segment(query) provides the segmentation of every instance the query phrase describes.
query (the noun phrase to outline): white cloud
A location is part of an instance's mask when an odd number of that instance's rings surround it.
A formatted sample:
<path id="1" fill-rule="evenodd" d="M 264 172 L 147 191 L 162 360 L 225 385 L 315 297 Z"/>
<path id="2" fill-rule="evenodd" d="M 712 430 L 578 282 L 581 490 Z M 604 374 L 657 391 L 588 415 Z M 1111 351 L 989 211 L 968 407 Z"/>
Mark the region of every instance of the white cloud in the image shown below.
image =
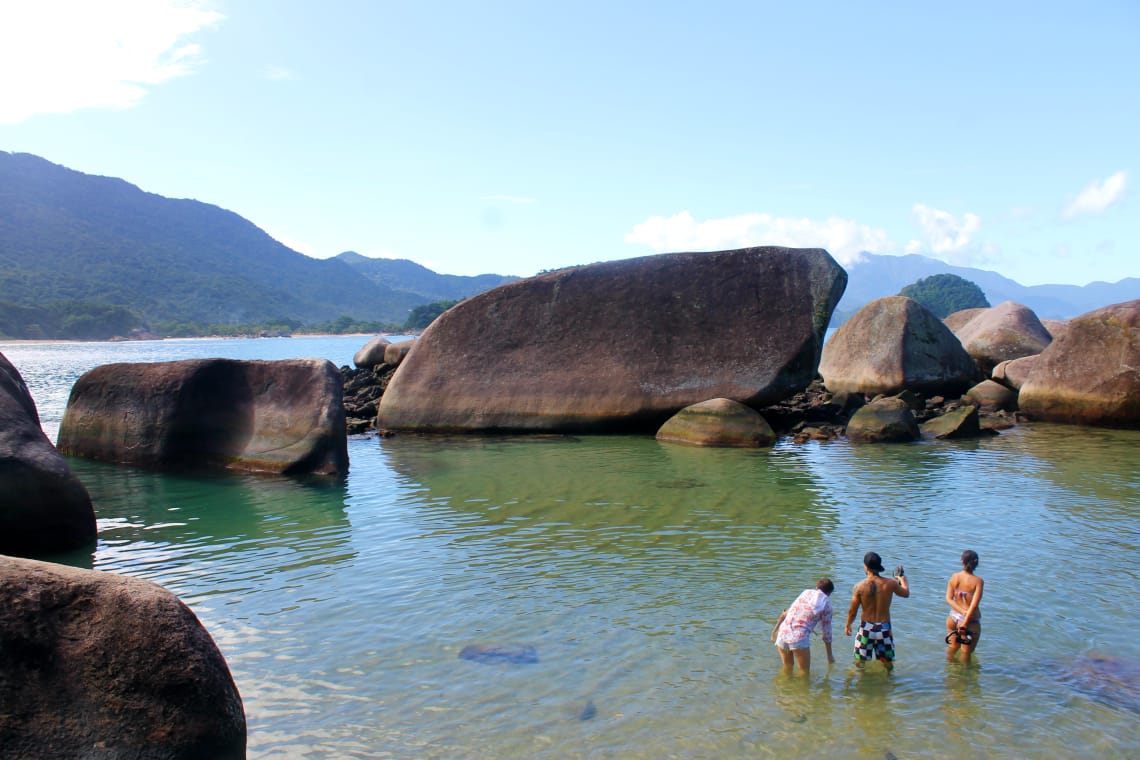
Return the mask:
<path id="1" fill-rule="evenodd" d="M 1101 182 L 1094 181 L 1084 188 L 1062 212 L 1063 219 L 1072 219 L 1078 216 L 1103 213 L 1107 208 L 1120 199 L 1127 185 L 1127 173 L 1123 171 L 1118 171 Z"/>
<path id="2" fill-rule="evenodd" d="M 131 108 L 145 95 L 149 87 L 191 72 L 201 61 L 201 46 L 184 41 L 187 36 L 219 23 L 224 16 L 193 0 L 37 0 L 33 2 L 6 2 L 0 5 L 0 119 L 0 124 L 15 124 L 38 114 L 65 113 L 88 108 Z"/>
<path id="3" fill-rule="evenodd" d="M 917 202 L 913 207 L 913 212 L 921 231 L 922 239 L 910 241 L 905 248 L 908 253 L 924 252 L 942 254 L 948 258 L 952 258 L 957 254 L 970 251 L 973 247 L 973 236 L 981 227 L 981 217 L 971 213 L 965 213 L 960 219 L 949 212 L 935 209 Z"/>
<path id="4" fill-rule="evenodd" d="M 834 216 L 822 221 L 805 218 L 776 217 L 762 212 L 697 222 L 687 210 L 669 217 L 654 216 L 635 226 L 624 238 L 626 243 L 646 245 L 657 251 L 711 251 L 763 245 L 777 245 L 793 247 L 821 247 L 827 249 L 840 264 L 848 265 L 858 260 L 863 251 L 886 252 L 892 245 L 886 231 Z"/>

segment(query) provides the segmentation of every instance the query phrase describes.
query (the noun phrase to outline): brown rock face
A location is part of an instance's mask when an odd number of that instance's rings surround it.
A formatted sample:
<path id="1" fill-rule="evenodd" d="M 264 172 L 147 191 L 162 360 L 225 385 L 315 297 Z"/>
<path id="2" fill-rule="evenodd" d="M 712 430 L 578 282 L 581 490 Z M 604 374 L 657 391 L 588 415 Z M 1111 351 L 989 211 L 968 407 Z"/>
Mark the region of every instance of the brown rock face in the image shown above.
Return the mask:
<path id="1" fill-rule="evenodd" d="M 944 318 L 943 322 L 952 332 L 956 332 L 976 317 L 981 314 L 987 311 L 988 307 L 975 307 L 954 312 Z"/>
<path id="2" fill-rule="evenodd" d="M 1022 411 L 1033 419 L 1057 422 L 1112 427 L 1140 428 L 1140 299 L 1095 310 L 1070 320 L 1068 330 L 1039 355 L 1031 373 L 1020 389 L 1019 402 Z"/>
<path id="3" fill-rule="evenodd" d="M 62 453 L 107 461 L 161 467 L 211 467 L 245 471 L 296 474 L 342 475 L 347 472 L 348 462 L 342 380 L 336 368 L 326 360 L 240 361 L 221 359 L 207 359 L 170 362 L 102 365 L 83 375 L 74 385 L 60 428 L 58 446 Z"/>
<path id="4" fill-rule="evenodd" d="M 354 354 L 353 361 L 357 368 L 372 368 L 385 362 L 385 356 L 388 346 L 393 345 L 386 338 L 378 337 L 371 340 Z"/>
<path id="5" fill-rule="evenodd" d="M 920 393 L 954 395 L 971 386 L 977 371 L 973 362 L 953 333 L 934 314 L 917 302 L 904 296 L 891 296 L 868 303 L 839 328 L 823 349 L 819 370 L 826 387 L 834 393 L 851 392 L 892 395 L 905 389 Z"/>
<path id="6" fill-rule="evenodd" d="M 155 584 L 127 577 L 23 559 L 0 557 L 0 640 L 5 655 L 0 659 L 0 755 L 15 758 L 245 758 L 246 728 L 242 702 L 223 657 L 195 615 L 173 595 Z"/>
<path id="7" fill-rule="evenodd" d="M 983 435 L 977 407 L 970 405 L 966 405 L 928 421 L 920 426 L 922 434 L 940 439 L 956 439 L 977 437 Z"/>
<path id="8" fill-rule="evenodd" d="M 822 249 L 792 249 L 768 247 L 719 252 L 660 255 L 561 270 L 502 286 L 457 304 L 431 324 L 408 353 L 381 400 L 377 427 L 390 429 L 603 432 L 655 430 L 680 408 L 712 398 L 729 398 L 754 407 L 778 401 L 806 387 L 814 375 L 826 326 L 846 284 L 846 273 Z"/>
<path id="9" fill-rule="evenodd" d="M 24 556 L 71 550 L 93 543 L 96 537 L 96 519 L 88 492 L 41 430 L 37 409 L 20 374 L 7 358 L 0 354 L 0 553 Z"/>
<path id="10" fill-rule="evenodd" d="M 1014 390 L 1019 390 L 1031 373 L 1039 355 L 1033 355 L 1004 361 L 993 367 L 992 378 L 996 381 Z"/>
<path id="11" fill-rule="evenodd" d="M 662 426 L 656 434 L 657 440 L 696 446 L 719 447 L 758 447 L 771 445 L 775 440 L 775 433 L 761 415 L 754 409 L 729 399 L 720 398 L 706 401 L 682 409 Z"/>
<path id="12" fill-rule="evenodd" d="M 1013 411 L 1018 409 L 1018 396 L 1017 392 L 993 380 L 984 380 L 967 391 L 965 398 L 985 411 L 996 411 L 1000 410 Z"/>
<path id="13" fill-rule="evenodd" d="M 1030 309 L 1014 302 L 1006 302 L 984 310 L 953 331 L 984 375 L 989 375 L 995 366 L 1001 362 L 1041 353 L 1052 340 L 1050 333 Z"/>
<path id="14" fill-rule="evenodd" d="M 904 399 L 889 397 L 876 400 L 859 409 L 849 420 L 846 432 L 849 441 L 861 443 L 902 442 L 917 440 L 920 436 L 920 429 L 913 412 Z"/>

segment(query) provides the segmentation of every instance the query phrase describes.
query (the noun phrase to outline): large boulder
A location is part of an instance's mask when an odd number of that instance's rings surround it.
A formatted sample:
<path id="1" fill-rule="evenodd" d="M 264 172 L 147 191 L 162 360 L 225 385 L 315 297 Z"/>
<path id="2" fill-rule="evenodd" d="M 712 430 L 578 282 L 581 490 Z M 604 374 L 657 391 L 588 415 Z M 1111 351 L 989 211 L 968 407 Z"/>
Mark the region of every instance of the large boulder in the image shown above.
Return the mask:
<path id="1" fill-rule="evenodd" d="M 871 395 L 892 395 L 907 389 L 923 394 L 956 395 L 971 386 L 977 372 L 974 363 L 953 333 L 931 312 L 916 301 L 904 296 L 891 296 L 868 303 L 841 326 L 824 347 L 819 369 L 826 387 L 834 393 L 855 392 Z"/>
<path id="2" fill-rule="evenodd" d="M 1032 310 L 1022 305 L 1008 301 L 982 311 L 953 332 L 977 364 L 982 374 L 988 376 L 996 365 L 1003 361 L 1041 353 L 1053 338 Z"/>
<path id="3" fill-rule="evenodd" d="M 963 309 L 952 313 L 943 319 L 944 324 L 953 332 L 956 332 L 976 317 L 986 311 L 990 307 L 972 307 L 974 308 Z"/>
<path id="4" fill-rule="evenodd" d="M 888 397 L 875 400 L 859 409 L 849 420 L 846 430 L 846 434 L 849 441 L 860 443 L 902 442 L 917 440 L 922 435 L 914 413 L 905 400 L 895 397 Z"/>
<path id="5" fill-rule="evenodd" d="M 71 550 L 94 543 L 97 531 L 95 515 L 90 497 L 86 489 L 42 431 L 37 409 L 20 372 L 0 353 L 0 554 L 28 556 Z"/>
<path id="6" fill-rule="evenodd" d="M 222 654 L 192 611 L 169 592 L 152 583 L 113 574 L 0 556 L 0 735 L 0 756 L 16 758 L 151 758 L 169 760 L 200 758 L 244 758 L 247 730 L 242 702 Z"/>
<path id="7" fill-rule="evenodd" d="M 169 362 L 102 365 L 82 375 L 73 387 L 59 431 L 58 446 L 62 453 L 113 462 L 162 467 L 211 467 L 245 471 L 294 474 L 343 475 L 349 469 L 342 380 L 337 368 L 326 360 L 241 361 L 224 359 L 198 359 Z"/>
<path id="8" fill-rule="evenodd" d="M 399 365 L 403 360 L 416 342 L 415 338 L 394 343 L 390 343 L 385 349 L 383 358 L 385 363 L 392 365 Z"/>
<path id="9" fill-rule="evenodd" d="M 1115 427 L 1140 428 L 1140 299 L 1098 309 L 1070 320 L 1068 329 L 1039 355 L 1031 373 L 1021 387 L 1019 397 L 1020 410 L 1034 420 Z"/>
<path id="10" fill-rule="evenodd" d="M 815 374 L 826 326 L 846 284 L 846 274 L 825 250 L 768 247 L 719 252 L 658 255 L 560 270 L 505 285 L 459 303 L 436 319 L 422 334 L 398 369 L 380 403 L 378 427 L 386 429 L 606 432 L 655 430 L 680 408 L 712 398 L 730 398 L 753 407 L 773 403 L 807 387 Z"/>
<path id="11" fill-rule="evenodd" d="M 771 445 L 777 436 L 761 414 L 750 407 L 729 399 L 720 398 L 706 401 L 684 408 L 668 420 L 657 432 L 656 439 L 663 441 L 696 446 L 719 447 L 759 447 Z"/>

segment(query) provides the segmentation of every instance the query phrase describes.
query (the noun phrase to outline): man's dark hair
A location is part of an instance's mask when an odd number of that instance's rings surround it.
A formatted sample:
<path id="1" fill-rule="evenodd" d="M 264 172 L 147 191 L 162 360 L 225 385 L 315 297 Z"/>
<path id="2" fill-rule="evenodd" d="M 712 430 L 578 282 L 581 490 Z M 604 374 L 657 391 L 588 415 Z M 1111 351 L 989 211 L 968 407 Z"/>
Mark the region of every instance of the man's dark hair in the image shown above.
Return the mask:
<path id="1" fill-rule="evenodd" d="M 822 578 L 817 582 L 816 589 L 822 591 L 829 596 L 834 590 L 834 583 L 828 578 Z"/>

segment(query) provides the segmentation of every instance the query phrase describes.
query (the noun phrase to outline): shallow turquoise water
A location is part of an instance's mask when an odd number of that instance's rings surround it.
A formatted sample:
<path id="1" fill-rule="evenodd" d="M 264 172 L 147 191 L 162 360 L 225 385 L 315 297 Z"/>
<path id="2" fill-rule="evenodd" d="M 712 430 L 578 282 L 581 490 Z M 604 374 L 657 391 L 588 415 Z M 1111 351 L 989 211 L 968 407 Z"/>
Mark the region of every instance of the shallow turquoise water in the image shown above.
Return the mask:
<path id="1" fill-rule="evenodd" d="M 786 756 L 947 757 L 966 753 L 1013 757 L 1128 757 L 1140 754 L 1140 646 L 1132 598 L 1140 575 L 1140 433 L 1027 425 L 989 440 L 888 446 L 784 443 L 761 452 L 689 449 L 638 437 L 358 439 L 350 441 L 351 472 L 336 486 L 237 475 L 177 476 L 71 460 L 96 501 L 101 535 L 95 552 L 68 561 L 159 581 L 190 604 L 219 643 L 246 703 L 251 757 L 625 758 Z M 364 338 L 0 346 L 24 374 L 53 438 L 70 384 L 81 370 L 99 363 L 217 355 L 256 359 L 317 354 L 345 364 Z M 860 557 L 871 548 L 907 568 L 914 596 L 894 603 L 900 661 L 893 675 L 854 672 L 841 625 L 852 585 L 861 576 Z M 784 676 L 767 635 L 779 610 L 823 574 L 835 579 L 837 665 L 827 668 L 818 642 L 809 679 Z M 973 664 L 947 663 L 944 656 L 945 583 L 966 546 L 979 551 L 985 586 L 983 643 Z M 486 664 L 458 659 L 461 648 L 478 643 L 533 645 L 536 664 Z M 1074 662 L 1106 654 L 1119 675 L 1092 680 Z"/>

